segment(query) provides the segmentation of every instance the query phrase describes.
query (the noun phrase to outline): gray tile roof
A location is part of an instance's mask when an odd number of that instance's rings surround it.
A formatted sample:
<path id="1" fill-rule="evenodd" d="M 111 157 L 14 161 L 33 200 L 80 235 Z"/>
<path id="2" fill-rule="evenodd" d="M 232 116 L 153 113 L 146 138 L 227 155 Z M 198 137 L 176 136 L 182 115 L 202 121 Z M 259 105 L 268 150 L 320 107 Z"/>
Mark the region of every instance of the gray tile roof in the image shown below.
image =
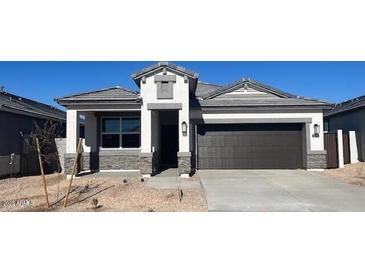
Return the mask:
<path id="1" fill-rule="evenodd" d="M 197 93 L 195 95 L 201 99 L 196 102 L 192 102 L 194 106 L 198 101 L 200 106 L 212 107 L 215 106 L 248 106 L 250 107 L 259 106 L 322 106 L 327 109 L 331 105 L 327 102 L 304 97 L 294 95 L 261 83 L 251 79 L 244 79 L 225 86 L 217 87 L 212 86 L 209 88 L 205 88 L 203 92 Z M 255 95 L 257 94 L 234 95 L 228 94 L 233 91 L 236 91 L 242 87 L 246 87 L 255 90 L 264 92 L 265 94 Z"/>
<path id="2" fill-rule="evenodd" d="M 365 107 L 365 95 L 359 97 L 357 97 L 343 102 L 338 104 L 335 104 L 332 109 L 327 111 L 324 113 L 324 117 L 328 117 L 334 115 L 348 111 L 353 110 L 360 108 Z"/>
<path id="3" fill-rule="evenodd" d="M 304 99 L 296 98 L 275 98 L 244 98 L 236 99 L 238 98 L 232 99 L 211 99 L 203 100 L 199 101 L 201 107 L 209 107 L 218 106 L 216 107 L 225 106 L 246 106 L 250 107 L 269 106 L 275 107 L 294 106 L 326 106 L 328 105 L 318 101 L 312 101 Z"/>
<path id="4" fill-rule="evenodd" d="M 117 101 L 121 100 L 132 101 L 136 101 L 139 97 L 139 93 L 135 91 L 117 86 L 113 87 L 107 88 L 97 90 L 79 93 L 73 94 L 66 96 L 55 98 L 55 101 L 62 105 L 62 104 L 66 104 L 71 102 L 80 101 L 91 101 L 95 102 L 108 101 Z"/>
<path id="5" fill-rule="evenodd" d="M 223 86 L 222 86 L 218 89 L 213 90 L 209 93 L 205 95 L 206 96 L 201 98 L 204 99 L 211 99 L 223 94 L 230 92 L 236 89 L 245 85 L 247 85 L 251 87 L 262 89 L 271 93 L 277 95 L 281 97 L 299 97 L 292 94 L 287 93 L 275 88 L 269 86 L 258 82 L 251 79 L 246 79 L 242 78 L 244 79 L 234 82 L 234 83 Z"/>
<path id="6" fill-rule="evenodd" d="M 47 119 L 66 120 L 66 114 L 64 111 L 60 110 L 55 107 L 22 97 L 8 92 L 2 91 L 0 94 L 0 110 L 5 111 L 11 112 L 15 112 L 23 115 L 40 117 Z"/>
<path id="7" fill-rule="evenodd" d="M 159 69 L 164 67 L 169 68 L 174 71 L 176 71 L 188 76 L 194 79 L 198 79 L 199 75 L 199 74 L 195 72 L 182 67 L 170 62 L 159 62 L 157 63 L 152 65 L 132 74 L 131 76 L 134 80 L 139 87 L 139 85 L 140 79 L 145 75 Z"/>
<path id="8" fill-rule="evenodd" d="M 270 106 L 274 107 L 279 106 L 291 106 L 320 107 L 324 109 L 329 108 L 329 103 L 322 101 L 294 95 L 269 86 L 248 78 L 223 86 L 215 84 L 202 82 L 197 80 L 198 74 L 171 63 L 165 62 L 160 62 L 131 75 L 138 84 L 142 76 L 146 74 L 164 67 L 168 67 L 176 71 L 195 77 L 193 81 L 189 81 L 190 101 L 192 107 L 214 107 L 246 106 L 251 107 Z M 138 92 L 118 87 L 113 87 L 104 89 L 70 95 L 55 99 L 59 104 L 63 105 L 83 103 L 92 103 L 118 101 L 141 103 L 141 99 Z M 240 91 L 240 89 L 246 91 L 260 91 L 259 95 L 254 93 L 246 92 L 239 94 L 239 92 L 230 93 L 234 91 Z"/>
<path id="9" fill-rule="evenodd" d="M 207 96 L 222 87 L 221 85 L 214 84 L 198 81 L 195 93 L 195 96 L 199 98 L 203 98 Z"/>

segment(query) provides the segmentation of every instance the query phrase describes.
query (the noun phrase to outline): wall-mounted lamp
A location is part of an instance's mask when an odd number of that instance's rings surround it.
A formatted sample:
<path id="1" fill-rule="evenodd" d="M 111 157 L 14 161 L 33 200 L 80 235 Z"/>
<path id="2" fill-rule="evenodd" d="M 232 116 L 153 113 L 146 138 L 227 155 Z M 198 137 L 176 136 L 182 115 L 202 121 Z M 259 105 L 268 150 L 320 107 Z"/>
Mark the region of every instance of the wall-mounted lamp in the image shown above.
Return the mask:
<path id="1" fill-rule="evenodd" d="M 319 137 L 320 133 L 320 125 L 316 124 L 314 124 L 314 132 L 313 137 Z"/>
<path id="2" fill-rule="evenodd" d="M 184 120 L 182 123 L 182 132 L 183 136 L 186 136 L 187 134 L 187 124 Z"/>

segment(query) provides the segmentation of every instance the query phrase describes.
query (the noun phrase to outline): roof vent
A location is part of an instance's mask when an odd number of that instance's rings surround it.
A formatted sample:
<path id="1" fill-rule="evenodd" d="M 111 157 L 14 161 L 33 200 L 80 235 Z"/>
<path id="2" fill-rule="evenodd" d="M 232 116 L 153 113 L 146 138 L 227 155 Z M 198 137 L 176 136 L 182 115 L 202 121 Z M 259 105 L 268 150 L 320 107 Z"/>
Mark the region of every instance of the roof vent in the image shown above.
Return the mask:
<path id="1" fill-rule="evenodd" d="M 0 92 L 3 93 L 7 93 L 5 91 L 5 87 L 4 86 L 0 86 Z"/>

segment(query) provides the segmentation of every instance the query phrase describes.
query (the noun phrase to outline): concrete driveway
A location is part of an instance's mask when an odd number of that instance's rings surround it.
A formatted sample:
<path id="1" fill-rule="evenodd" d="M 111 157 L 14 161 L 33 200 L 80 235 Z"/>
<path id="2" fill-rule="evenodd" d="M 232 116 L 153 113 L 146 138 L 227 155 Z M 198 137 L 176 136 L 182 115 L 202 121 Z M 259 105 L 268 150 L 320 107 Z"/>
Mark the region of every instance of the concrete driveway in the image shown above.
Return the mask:
<path id="1" fill-rule="evenodd" d="M 365 211 L 365 187 L 348 184 L 327 176 L 318 172 L 310 172 L 303 170 L 198 170 L 207 199 L 209 211 Z"/>

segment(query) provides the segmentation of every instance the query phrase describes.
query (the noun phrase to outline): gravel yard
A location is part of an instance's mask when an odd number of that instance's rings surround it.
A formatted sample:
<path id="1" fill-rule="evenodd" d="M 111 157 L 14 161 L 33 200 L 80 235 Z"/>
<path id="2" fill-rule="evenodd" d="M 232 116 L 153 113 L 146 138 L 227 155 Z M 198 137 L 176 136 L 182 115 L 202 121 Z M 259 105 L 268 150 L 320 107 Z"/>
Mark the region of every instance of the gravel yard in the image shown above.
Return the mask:
<path id="1" fill-rule="evenodd" d="M 358 162 L 360 163 L 344 165 L 346 166 L 343 168 L 332 169 L 328 169 L 323 172 L 326 175 L 332 176 L 345 181 L 352 184 L 365 186 L 365 163 L 363 162 Z"/>
<path id="2" fill-rule="evenodd" d="M 7 179 L 0 180 L 0 211 L 84 211 L 88 212 L 117 211 L 139 211 L 143 212 L 166 211 L 207 211 L 207 206 L 204 194 L 201 188 L 193 188 L 183 189 L 183 195 L 180 203 L 177 189 L 157 189 L 147 186 L 140 181 L 140 177 L 90 177 L 84 178 L 82 177 L 74 179 L 70 194 L 67 208 L 62 207 L 67 189 L 68 183 L 64 175 L 53 174 L 46 176 L 50 204 L 51 208 L 47 209 L 45 198 L 43 184 L 41 176 L 32 176 L 19 178 L 11 180 Z M 98 202 L 98 206 L 94 206 L 95 198 Z"/>

